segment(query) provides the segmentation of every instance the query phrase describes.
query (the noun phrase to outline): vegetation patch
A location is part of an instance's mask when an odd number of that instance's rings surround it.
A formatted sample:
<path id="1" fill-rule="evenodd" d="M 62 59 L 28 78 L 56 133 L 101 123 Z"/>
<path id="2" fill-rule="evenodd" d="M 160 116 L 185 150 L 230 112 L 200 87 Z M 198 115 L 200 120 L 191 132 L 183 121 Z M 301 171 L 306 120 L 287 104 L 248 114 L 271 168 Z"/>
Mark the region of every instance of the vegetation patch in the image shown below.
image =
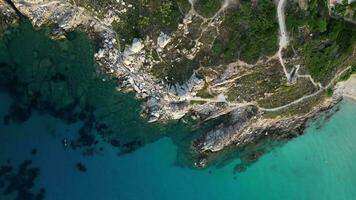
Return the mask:
<path id="1" fill-rule="evenodd" d="M 302 80 L 298 80 L 296 84 L 290 85 L 283 85 L 276 90 L 273 94 L 258 101 L 259 105 L 265 108 L 273 108 L 285 105 L 305 96 L 312 94 L 317 91 L 317 89 L 309 80 L 305 79 L 300 79 Z"/>
<path id="2" fill-rule="evenodd" d="M 94 0 L 72 0 L 72 4 L 78 5 L 86 8 L 99 18 L 104 18 L 111 11 L 113 16 L 117 17 L 121 20 L 115 20 L 112 25 L 114 29 L 118 34 L 121 39 L 121 44 L 131 44 L 133 38 L 143 38 L 146 36 L 157 37 L 161 31 L 164 32 L 171 32 L 176 30 L 178 23 L 180 23 L 183 18 L 185 13 L 190 9 L 190 5 L 188 1 L 182 0 L 128 0 L 124 3 L 113 0 L 102 0 L 98 1 Z"/>
<path id="3" fill-rule="evenodd" d="M 220 30 L 221 33 L 214 43 L 211 50 L 212 54 L 215 58 L 224 62 L 230 62 L 239 58 L 249 63 L 253 63 L 263 56 L 272 54 L 277 51 L 278 41 L 278 24 L 276 20 L 276 7 L 272 1 L 262 0 L 253 5 L 250 1 L 240 1 L 238 8 L 232 8 L 227 12 Z"/>
<path id="4" fill-rule="evenodd" d="M 288 12 L 287 23 L 292 39 L 291 43 L 302 58 L 309 74 L 317 81 L 326 84 L 330 81 L 337 71 L 345 67 L 349 60 L 356 43 L 356 27 L 348 22 L 343 20 L 330 18 L 328 14 L 328 9 L 324 1 L 318 0 L 311 1 L 307 12 L 298 9 L 296 5 L 289 6 Z"/>
<path id="5" fill-rule="evenodd" d="M 197 96 L 203 98 L 211 98 L 213 97 L 210 93 L 208 89 L 208 85 L 209 84 L 205 83 L 203 88 L 198 91 L 196 95 Z"/>
<path id="6" fill-rule="evenodd" d="M 341 17 L 346 18 L 351 20 L 356 21 L 356 2 L 354 2 L 350 4 L 349 5 L 347 0 L 343 0 L 342 3 L 338 3 L 336 4 L 334 9 L 333 10 L 336 15 Z"/>
<path id="7" fill-rule="evenodd" d="M 295 104 L 287 108 L 281 110 L 270 112 L 265 112 L 263 115 L 263 116 L 268 118 L 283 117 L 289 117 L 306 114 L 308 113 L 314 108 L 322 103 L 325 98 L 327 98 L 327 92 L 322 92 L 317 95 L 305 100 L 305 101 Z"/>
<path id="8" fill-rule="evenodd" d="M 194 5 L 197 12 L 203 16 L 206 17 L 212 17 L 218 12 L 222 5 L 223 0 L 197 0 Z"/>
<path id="9" fill-rule="evenodd" d="M 179 83 L 177 84 L 182 84 L 192 76 L 194 70 L 198 68 L 198 62 L 194 60 L 190 60 L 184 57 L 178 61 L 170 60 L 166 60 L 153 66 L 151 72 L 157 77 L 169 84 L 173 85 Z"/>
<path id="10" fill-rule="evenodd" d="M 245 101 L 249 102 L 252 101 L 256 101 L 260 99 L 265 97 L 267 93 L 272 93 L 276 90 L 283 84 L 285 83 L 283 71 L 279 70 L 282 68 L 278 65 L 274 66 L 269 66 L 263 65 L 261 66 L 257 66 L 254 72 L 250 74 L 244 76 L 235 81 L 234 85 L 228 90 L 227 95 L 227 99 L 230 101 L 239 101 L 237 102 Z"/>
<path id="11" fill-rule="evenodd" d="M 191 100 L 190 103 L 194 105 L 201 105 L 206 103 L 206 101 L 198 100 Z"/>

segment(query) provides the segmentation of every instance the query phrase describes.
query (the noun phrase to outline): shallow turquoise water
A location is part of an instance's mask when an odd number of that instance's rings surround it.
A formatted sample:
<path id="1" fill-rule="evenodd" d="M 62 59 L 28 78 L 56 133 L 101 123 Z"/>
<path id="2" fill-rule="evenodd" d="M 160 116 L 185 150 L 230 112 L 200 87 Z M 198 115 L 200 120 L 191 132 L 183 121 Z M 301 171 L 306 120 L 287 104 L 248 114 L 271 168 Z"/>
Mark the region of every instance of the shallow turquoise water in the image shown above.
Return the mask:
<path id="1" fill-rule="evenodd" d="M 327 121 L 320 123 L 312 123 L 303 136 L 295 139 L 263 156 L 243 173 L 233 174 L 237 160 L 219 169 L 195 170 L 177 166 L 177 147 L 167 135 L 179 134 L 184 138 L 190 136 L 191 132 L 179 125 L 165 129 L 161 127 L 151 126 L 138 116 L 139 103 L 126 95 L 113 92 L 116 85 L 104 83 L 95 71 L 88 41 L 85 37 L 78 36 L 69 41 L 55 42 L 48 39 L 44 31 L 35 31 L 25 22 L 13 35 L 8 36 L 7 43 L 0 43 L 0 61 L 9 62 L 17 70 L 18 78 L 35 90 L 39 88 L 56 105 L 67 103 L 63 99 L 70 101 L 72 97 L 67 87 L 76 95 L 76 90 L 87 95 L 81 95 L 81 101 L 91 103 L 98 107 L 98 116 L 107 119 L 120 135 L 119 139 L 142 137 L 147 137 L 148 142 L 157 141 L 143 147 L 132 153 L 119 156 L 118 149 L 101 140 L 96 146 L 104 148 L 93 156 L 83 156 L 81 150 L 74 150 L 63 145 L 63 139 L 70 140 L 78 136 L 78 130 L 83 126 L 82 122 L 68 124 L 45 113 L 33 112 L 31 117 L 23 123 L 6 125 L 0 121 L 0 165 L 10 160 L 14 167 L 26 160 L 33 160 L 33 167 L 39 167 L 40 173 L 36 180 L 34 190 L 45 187 L 45 199 L 54 200 L 71 200 L 81 199 L 96 200 L 100 199 L 109 200 L 164 200 L 168 199 L 185 200 L 201 199 L 210 200 L 230 200 L 265 199 L 269 200 L 300 199 L 313 200 L 317 199 L 348 200 L 355 199 L 356 193 L 356 111 L 356 102 L 344 100 L 340 105 L 340 110 Z M 27 103 L 30 99 L 28 93 L 32 90 L 19 90 L 26 93 L 19 99 L 11 99 L 8 94 L 0 90 L 0 120 L 7 114 L 12 101 Z M 81 172 L 75 167 L 79 161 L 87 168 L 87 172 Z M 65 74 L 66 81 L 61 81 L 59 76 L 54 76 L 59 69 Z M 0 200 L 14 198 L 0 194 Z M 30 153 L 35 147 L 38 152 L 34 156 Z M 85 55 L 80 51 L 84 46 L 87 50 Z M 48 77 L 57 79 L 48 82 Z M 111 114 L 107 115 L 108 110 Z"/>
<path id="2" fill-rule="evenodd" d="M 183 199 L 187 200 L 194 199 L 293 199 L 353 199 L 356 195 L 356 131 L 356 103 L 351 101 L 344 101 L 336 114 L 320 128 L 316 128 L 313 124 L 307 129 L 306 134 L 267 154 L 242 173 L 234 175 L 233 168 L 237 161 L 219 169 L 210 169 L 201 171 L 178 167 L 174 164 L 176 153 L 176 147 L 168 138 L 162 139 L 146 146 L 133 153 L 122 156 L 117 156 L 117 150 L 103 143 L 104 151 L 94 157 L 84 157 L 78 152 L 64 148 L 59 139 L 69 136 L 79 128 L 79 124 L 67 126 L 59 120 L 49 116 L 35 113 L 28 121 L 21 125 L 15 126 L 0 126 L 1 136 L 0 157 L 2 161 L 8 158 L 13 160 L 32 159 L 35 165 L 40 166 L 41 170 L 37 185 L 46 187 L 46 199 L 122 199 L 126 200 L 143 199 Z M 10 99 L 3 93 L 0 97 L 2 102 L 0 110 L 3 114 Z M 74 166 L 78 161 L 84 163 L 89 171 L 84 173 L 77 171 Z M 36 156 L 30 155 L 30 150 L 35 147 L 39 150 Z"/>

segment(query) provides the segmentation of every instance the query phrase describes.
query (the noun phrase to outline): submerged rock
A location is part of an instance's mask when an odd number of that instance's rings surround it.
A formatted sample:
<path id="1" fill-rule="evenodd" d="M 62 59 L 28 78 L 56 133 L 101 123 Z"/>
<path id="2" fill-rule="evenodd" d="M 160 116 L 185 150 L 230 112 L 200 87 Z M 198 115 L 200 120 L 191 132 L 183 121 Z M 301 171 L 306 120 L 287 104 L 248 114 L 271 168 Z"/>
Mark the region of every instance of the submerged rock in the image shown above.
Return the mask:
<path id="1" fill-rule="evenodd" d="M 76 168 L 81 172 L 86 172 L 87 170 L 87 168 L 83 163 L 79 162 L 76 164 Z"/>
<path id="2" fill-rule="evenodd" d="M 298 56 L 286 59 L 286 64 L 298 66 L 293 72 L 295 81 L 289 85 L 276 56 L 278 32 L 274 14 L 274 4 L 269 1 L 262 1 L 263 10 L 256 1 L 253 5 L 243 2 L 238 6 L 232 6 L 232 1 L 226 1 L 219 11 L 210 19 L 202 17 L 191 11 L 182 16 L 170 16 L 182 20 L 175 31 L 160 30 L 155 34 L 140 35 L 140 30 L 136 30 L 137 34 L 122 47 L 113 25 L 116 20 L 122 20 L 115 13 L 123 14 L 132 6 L 115 11 L 115 1 L 103 19 L 68 0 L 56 1 L 13 0 L 14 7 L 0 0 L 1 23 L 12 23 L 10 19 L 17 20 L 19 14 L 28 17 L 31 27 L 51 27 L 41 35 L 34 31 L 28 31 L 29 25 L 20 31 L 15 31 L 5 37 L 6 48 L 10 48 L 9 58 L 5 63 L 0 65 L 1 83 L 10 89 L 15 96 L 21 99 L 21 103 L 12 107 L 9 118 L 4 118 L 4 123 L 26 121 L 31 114 L 32 108 L 48 112 L 63 119 L 69 123 L 82 121 L 86 124 L 79 130 L 79 138 L 74 141 L 63 140 L 65 147 L 69 144 L 74 148 L 84 148 L 85 155 L 90 155 L 96 151 L 96 132 L 106 141 L 121 149 L 120 153 L 129 153 L 146 144 L 164 136 L 152 125 L 148 125 L 141 119 L 137 119 L 139 104 L 130 97 L 124 97 L 117 91 L 134 92 L 136 98 L 142 100 L 141 114 L 150 122 L 186 119 L 190 116 L 198 127 L 205 128 L 181 147 L 186 148 L 189 143 L 194 155 L 187 151 L 198 167 L 207 166 L 214 154 L 234 149 L 241 153 L 240 157 L 247 163 L 253 162 L 264 150 L 264 142 L 282 140 L 299 135 L 303 132 L 307 120 L 314 117 L 320 110 L 334 105 L 331 98 L 324 96 L 325 90 L 331 88 L 343 71 L 339 72 L 325 87 L 320 83 L 316 83 L 312 76 L 299 74 L 300 60 L 305 60 Z M 83 43 L 84 37 L 72 31 L 81 31 L 87 33 L 94 44 Z M 24 45 L 23 54 L 12 47 L 13 41 Z M 252 5 L 256 13 L 255 17 L 248 16 L 243 10 L 250 10 Z M 309 86 L 318 91 L 312 94 L 300 92 Z M 58 41 L 44 39 L 44 33 L 54 39 L 62 39 Z M 194 32 L 195 38 L 190 38 L 190 32 Z M 325 47 L 326 43 L 315 42 Z M 267 22 L 259 25 L 260 21 Z M 166 25 L 170 24 L 164 19 Z"/>
<path id="3" fill-rule="evenodd" d="M 45 188 L 40 188 L 39 190 L 35 189 L 37 187 L 36 180 L 40 172 L 39 168 L 31 167 L 32 161 L 28 160 L 24 160 L 18 167 L 17 171 L 14 170 L 14 167 L 7 165 L 0 166 L 0 190 L 2 190 L 2 195 L 7 196 L 13 196 L 17 199 L 26 200 L 40 200 L 44 199 L 45 195 Z"/>

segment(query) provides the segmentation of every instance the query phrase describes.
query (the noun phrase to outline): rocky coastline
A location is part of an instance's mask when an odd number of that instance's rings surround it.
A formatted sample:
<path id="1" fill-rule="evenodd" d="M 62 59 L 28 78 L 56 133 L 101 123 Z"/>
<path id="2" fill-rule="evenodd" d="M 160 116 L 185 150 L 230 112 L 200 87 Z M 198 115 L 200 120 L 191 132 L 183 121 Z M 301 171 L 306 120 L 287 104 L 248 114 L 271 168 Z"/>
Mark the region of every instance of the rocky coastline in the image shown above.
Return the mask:
<path id="1" fill-rule="evenodd" d="M 4 1 L 0 1 L 0 17 L 1 15 L 0 24 L 2 27 L 3 25 L 5 29 L 7 25 L 16 24 L 19 19 L 19 17 L 15 10 L 6 2 Z"/>
<path id="2" fill-rule="evenodd" d="M 247 165 L 256 160 L 260 156 L 252 156 L 260 154 L 258 152 L 267 152 L 274 145 L 279 145 L 284 143 L 291 139 L 303 134 L 305 129 L 311 121 L 318 118 L 319 116 L 335 107 L 342 99 L 342 96 L 336 95 L 332 97 L 316 106 L 312 111 L 301 116 L 297 116 L 271 119 L 261 117 L 262 113 L 252 109 L 243 110 L 241 109 L 228 114 L 236 116 L 228 117 L 229 121 L 221 123 L 212 130 L 208 132 L 201 137 L 195 140 L 194 147 L 197 152 L 195 164 L 198 167 L 204 167 L 209 165 L 209 162 L 215 162 L 209 158 L 218 153 L 228 147 L 237 152 L 240 152 L 239 158 L 243 160 L 241 166 L 244 170 Z M 246 157 L 251 157 L 247 161 L 242 159 Z M 242 114 L 239 112 L 245 112 Z"/>
<path id="3" fill-rule="evenodd" d="M 196 167 L 203 168 L 211 162 L 210 158 L 227 148 L 232 148 L 241 152 L 248 151 L 248 155 L 258 155 L 266 149 L 263 145 L 256 147 L 260 142 L 272 140 L 287 140 L 302 134 L 309 120 L 315 118 L 322 112 L 330 109 L 338 103 L 342 97 L 339 92 L 330 97 L 325 94 L 327 89 L 333 87 L 334 82 L 321 90 L 320 94 L 315 95 L 315 99 L 321 99 L 310 102 L 292 102 L 290 108 L 286 109 L 282 108 L 276 111 L 258 106 L 253 103 L 229 103 L 223 94 L 212 99 L 198 98 L 194 95 L 204 87 L 205 79 L 198 76 L 198 71 L 206 70 L 196 70 L 188 81 L 183 85 L 170 85 L 148 73 L 144 68 L 144 64 L 155 62 L 146 56 L 143 48 L 152 47 L 163 49 L 168 44 L 171 38 L 162 33 L 156 42 L 151 39 L 134 39 L 131 45 L 125 46 L 120 45 L 117 33 L 109 26 L 90 14 L 87 10 L 64 1 L 32 0 L 25 1 L 15 0 L 11 1 L 16 8 L 15 11 L 5 0 L 0 0 L 0 13 L 3 24 L 15 24 L 19 19 L 18 12 L 29 19 L 34 27 L 52 27 L 51 38 L 59 40 L 65 38 L 67 33 L 73 31 L 80 31 L 86 33 L 98 44 L 94 58 L 102 70 L 119 80 L 117 90 L 124 92 L 134 92 L 137 98 L 142 100 L 142 114 L 150 122 L 163 122 L 180 119 L 184 121 L 188 118 L 199 123 L 216 123 L 211 129 L 193 141 L 191 147 L 194 153 L 194 163 Z M 229 80 L 229 72 L 236 70 L 236 65 L 242 66 L 241 73 L 245 75 L 244 70 L 252 67 L 241 61 L 228 66 L 226 73 L 212 79 L 219 84 Z M 301 110 L 301 107 L 309 107 L 306 111 L 299 113 L 295 110 Z M 198 104 L 191 103 L 195 100 Z M 202 100 L 205 103 L 199 104 Z"/>

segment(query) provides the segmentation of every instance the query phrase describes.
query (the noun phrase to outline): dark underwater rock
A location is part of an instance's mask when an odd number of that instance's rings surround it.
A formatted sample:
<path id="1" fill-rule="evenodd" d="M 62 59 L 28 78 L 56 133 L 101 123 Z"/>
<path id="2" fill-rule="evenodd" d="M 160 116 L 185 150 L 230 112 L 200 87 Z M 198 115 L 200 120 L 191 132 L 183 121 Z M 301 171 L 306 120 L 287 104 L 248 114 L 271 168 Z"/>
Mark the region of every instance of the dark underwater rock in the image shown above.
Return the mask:
<path id="1" fill-rule="evenodd" d="M 104 73 L 102 68 L 96 65 L 93 57 L 95 48 L 85 33 L 73 32 L 66 33 L 67 38 L 60 41 L 51 40 L 48 36 L 50 30 L 42 29 L 35 30 L 30 22 L 25 18 L 21 18 L 19 25 L 8 30 L 9 34 L 0 39 L 4 45 L 0 45 L 0 52 L 9 52 L 4 56 L 0 56 L 0 87 L 5 88 L 15 101 L 7 116 L 3 120 L 6 125 L 13 122 L 22 123 L 29 119 L 34 111 L 41 113 L 49 114 L 62 120 L 69 124 L 80 122 L 85 123 L 78 132 L 78 136 L 73 140 L 66 139 L 62 141 L 64 145 L 80 151 L 85 155 L 92 155 L 98 152 L 98 141 L 105 141 L 117 148 L 124 149 L 120 152 L 130 153 L 141 147 L 146 143 L 154 141 L 164 136 L 160 131 L 147 124 L 145 120 L 140 118 L 139 104 L 132 95 L 124 95 L 116 90 L 118 79 L 113 78 Z M 18 44 L 21 44 L 21 54 L 18 54 Z M 56 31 L 51 30 L 54 36 Z M 57 30 L 60 35 L 61 30 Z"/>
<path id="2" fill-rule="evenodd" d="M 122 147 L 120 152 L 121 156 L 122 154 L 126 154 L 130 153 L 143 146 L 143 143 L 141 141 L 135 140 L 134 141 L 128 142 L 122 145 Z"/>
<path id="3" fill-rule="evenodd" d="M 26 121 L 30 118 L 31 114 L 31 110 L 28 108 L 24 107 L 20 105 L 13 104 L 10 108 L 9 115 L 12 121 L 16 123 L 22 123 Z"/>
<path id="4" fill-rule="evenodd" d="M 110 141 L 111 145 L 115 147 L 119 147 L 120 145 L 120 141 L 116 139 L 111 139 Z"/>
<path id="5" fill-rule="evenodd" d="M 36 148 L 35 148 L 31 150 L 31 155 L 36 155 L 38 151 Z"/>
<path id="6" fill-rule="evenodd" d="M 0 177 L 1 177 L 8 173 L 12 171 L 13 167 L 9 165 L 4 165 L 0 167 Z"/>
<path id="7" fill-rule="evenodd" d="M 18 167 L 18 171 L 13 171 L 14 167 L 8 165 L 4 165 L 0 167 L 0 188 L 2 191 L 2 195 L 6 196 L 13 195 L 15 196 L 15 200 L 40 200 L 44 199 L 45 190 L 42 188 L 38 191 L 33 190 L 40 170 L 38 169 L 40 168 L 32 167 L 31 168 L 32 162 L 31 160 L 24 160 Z"/>
<path id="8" fill-rule="evenodd" d="M 86 172 L 87 170 L 87 168 L 83 163 L 79 162 L 76 164 L 76 168 L 81 172 Z"/>
<path id="9" fill-rule="evenodd" d="M 10 117 L 11 116 L 7 115 L 3 117 L 3 124 L 7 126 L 8 125 L 10 124 Z"/>

